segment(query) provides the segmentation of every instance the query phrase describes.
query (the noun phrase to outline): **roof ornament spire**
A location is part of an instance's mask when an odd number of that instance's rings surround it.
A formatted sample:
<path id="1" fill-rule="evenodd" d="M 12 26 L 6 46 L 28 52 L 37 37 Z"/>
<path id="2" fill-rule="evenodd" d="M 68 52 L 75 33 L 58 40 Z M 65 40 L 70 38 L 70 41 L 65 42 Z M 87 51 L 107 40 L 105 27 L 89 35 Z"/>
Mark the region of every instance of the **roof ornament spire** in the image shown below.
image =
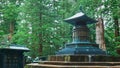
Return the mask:
<path id="1" fill-rule="evenodd" d="M 84 7 L 80 6 L 80 11 L 74 15 L 68 18 L 64 19 L 64 21 L 71 24 L 76 26 L 90 24 L 98 22 L 97 21 L 87 16 L 84 12 L 82 8 Z"/>
<path id="2" fill-rule="evenodd" d="M 80 12 L 84 13 L 83 8 L 80 4 Z"/>

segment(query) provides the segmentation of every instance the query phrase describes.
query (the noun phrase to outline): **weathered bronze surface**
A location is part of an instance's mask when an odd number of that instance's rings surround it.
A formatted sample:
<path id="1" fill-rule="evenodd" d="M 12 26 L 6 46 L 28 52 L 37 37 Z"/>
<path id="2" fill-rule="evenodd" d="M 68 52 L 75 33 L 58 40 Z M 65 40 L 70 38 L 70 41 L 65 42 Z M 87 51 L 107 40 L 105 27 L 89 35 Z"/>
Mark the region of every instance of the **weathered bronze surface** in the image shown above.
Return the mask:
<path id="1" fill-rule="evenodd" d="M 83 26 L 78 26 L 73 28 L 73 42 L 89 42 L 89 36 L 90 36 L 88 27 L 85 25 Z"/>

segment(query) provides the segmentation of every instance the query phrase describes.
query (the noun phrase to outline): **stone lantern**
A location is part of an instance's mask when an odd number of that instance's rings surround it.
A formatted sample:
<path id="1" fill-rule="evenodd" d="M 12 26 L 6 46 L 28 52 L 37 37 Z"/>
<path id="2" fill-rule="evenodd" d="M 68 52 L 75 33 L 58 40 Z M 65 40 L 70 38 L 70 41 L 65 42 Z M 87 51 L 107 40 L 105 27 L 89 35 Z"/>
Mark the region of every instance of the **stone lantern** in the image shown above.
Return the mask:
<path id="1" fill-rule="evenodd" d="M 14 43 L 14 47 L 13 44 L 11 44 L 12 46 L 4 47 L 5 48 L 0 48 L 0 68 L 24 68 L 25 63 L 25 59 L 23 54 L 24 52 L 28 52 L 30 50 L 28 48 L 24 47 L 19 47 L 15 44 Z"/>

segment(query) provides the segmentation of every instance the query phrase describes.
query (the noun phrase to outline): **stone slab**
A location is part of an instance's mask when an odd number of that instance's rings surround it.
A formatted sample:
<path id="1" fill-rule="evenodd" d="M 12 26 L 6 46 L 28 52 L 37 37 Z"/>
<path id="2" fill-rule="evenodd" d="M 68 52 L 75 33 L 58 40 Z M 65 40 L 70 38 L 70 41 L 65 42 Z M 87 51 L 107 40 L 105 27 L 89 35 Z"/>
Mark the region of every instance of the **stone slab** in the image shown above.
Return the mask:
<path id="1" fill-rule="evenodd" d="M 82 66 L 78 65 L 80 66 L 74 65 L 55 65 L 43 64 L 34 63 L 26 65 L 26 67 L 24 68 L 120 68 L 120 64 L 119 66 L 100 66 L 96 65 L 88 66 Z"/>

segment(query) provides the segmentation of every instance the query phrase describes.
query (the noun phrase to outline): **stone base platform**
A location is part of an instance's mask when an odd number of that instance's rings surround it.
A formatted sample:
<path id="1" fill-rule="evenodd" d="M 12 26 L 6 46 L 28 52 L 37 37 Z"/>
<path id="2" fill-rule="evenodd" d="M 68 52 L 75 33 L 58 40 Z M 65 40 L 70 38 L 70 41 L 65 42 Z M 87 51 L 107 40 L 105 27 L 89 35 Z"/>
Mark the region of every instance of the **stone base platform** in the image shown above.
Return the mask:
<path id="1" fill-rule="evenodd" d="M 87 62 L 71 62 L 59 61 L 61 62 L 57 61 L 43 61 L 42 63 L 42 61 L 38 63 L 34 63 L 28 64 L 24 67 L 27 68 L 120 68 L 120 62 L 89 62 L 91 63 Z"/>
<path id="2" fill-rule="evenodd" d="M 42 61 L 35 63 L 28 64 L 24 67 L 27 68 L 120 68 L 120 57 L 105 56 L 101 56 L 99 55 L 100 56 L 95 55 L 97 56 L 93 55 L 94 56 L 90 55 L 91 56 L 87 55 L 89 56 L 83 55 L 66 55 L 60 56 L 62 55 L 57 55 L 55 56 L 50 56 L 48 57 L 48 61 Z"/>
<path id="3" fill-rule="evenodd" d="M 120 57 L 109 56 L 99 55 L 57 55 L 55 56 L 54 54 L 53 56 L 49 56 L 48 59 L 48 61 L 64 61 L 77 62 L 120 62 Z"/>

